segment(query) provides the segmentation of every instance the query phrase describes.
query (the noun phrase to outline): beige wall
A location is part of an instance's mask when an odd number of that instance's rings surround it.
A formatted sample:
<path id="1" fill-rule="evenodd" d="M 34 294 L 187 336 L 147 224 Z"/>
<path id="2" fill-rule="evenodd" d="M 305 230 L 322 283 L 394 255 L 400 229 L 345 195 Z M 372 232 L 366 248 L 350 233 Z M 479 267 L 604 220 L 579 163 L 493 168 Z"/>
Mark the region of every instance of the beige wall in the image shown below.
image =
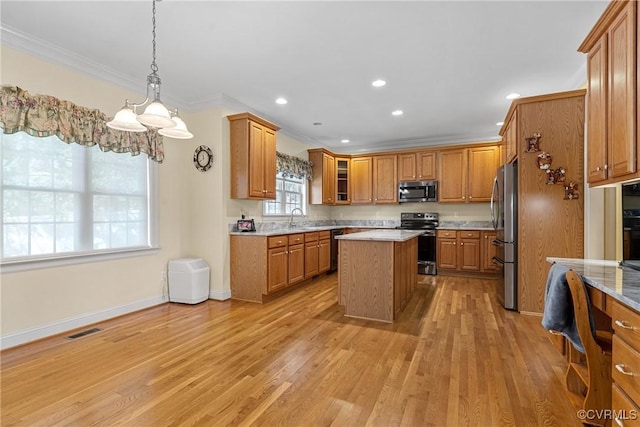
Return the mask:
<path id="1" fill-rule="evenodd" d="M 186 224 L 185 217 L 189 212 L 186 206 L 188 193 L 184 192 L 187 182 L 184 174 L 185 164 L 181 159 L 189 153 L 183 143 L 177 140 L 165 139 L 166 160 L 159 168 L 159 251 L 154 255 L 13 273 L 2 273 L 1 278 L 1 334 L 4 346 L 9 338 L 19 333 L 33 332 L 32 336 L 37 336 L 39 330 L 55 332 L 66 327 L 113 314 L 162 302 L 162 284 L 159 273 L 166 270 L 167 260 L 184 255 L 183 246 L 183 237 Z M 1 57 L 1 83 L 18 85 L 33 94 L 48 94 L 112 114 L 121 107 L 125 98 L 138 99 L 143 95 L 131 93 L 113 85 L 96 80 L 63 67 L 46 62 L 2 46 Z"/>

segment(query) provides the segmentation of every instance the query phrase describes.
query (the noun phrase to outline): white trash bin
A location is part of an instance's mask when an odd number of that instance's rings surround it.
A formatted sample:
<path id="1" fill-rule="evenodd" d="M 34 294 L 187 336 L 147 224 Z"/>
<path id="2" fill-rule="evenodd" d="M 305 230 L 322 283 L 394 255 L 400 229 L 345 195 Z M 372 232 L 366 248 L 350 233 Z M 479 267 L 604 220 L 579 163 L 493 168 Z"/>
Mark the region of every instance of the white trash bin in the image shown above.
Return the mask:
<path id="1" fill-rule="evenodd" d="M 198 258 L 182 258 L 182 259 L 169 260 L 168 275 L 169 301 L 174 302 L 190 304 L 196 304 L 208 299 L 209 293 L 210 269 L 206 262 L 202 259 Z"/>

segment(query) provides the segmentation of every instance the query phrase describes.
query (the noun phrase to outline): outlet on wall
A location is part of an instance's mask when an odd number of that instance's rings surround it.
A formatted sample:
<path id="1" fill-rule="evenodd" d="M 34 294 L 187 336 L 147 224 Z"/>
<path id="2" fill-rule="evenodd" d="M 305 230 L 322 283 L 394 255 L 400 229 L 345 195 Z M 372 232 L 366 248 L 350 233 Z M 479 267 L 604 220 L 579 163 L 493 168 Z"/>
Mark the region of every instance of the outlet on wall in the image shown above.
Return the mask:
<path id="1" fill-rule="evenodd" d="M 160 276 L 160 280 L 164 282 L 165 280 L 166 282 L 167 278 L 166 271 L 161 271 Z"/>

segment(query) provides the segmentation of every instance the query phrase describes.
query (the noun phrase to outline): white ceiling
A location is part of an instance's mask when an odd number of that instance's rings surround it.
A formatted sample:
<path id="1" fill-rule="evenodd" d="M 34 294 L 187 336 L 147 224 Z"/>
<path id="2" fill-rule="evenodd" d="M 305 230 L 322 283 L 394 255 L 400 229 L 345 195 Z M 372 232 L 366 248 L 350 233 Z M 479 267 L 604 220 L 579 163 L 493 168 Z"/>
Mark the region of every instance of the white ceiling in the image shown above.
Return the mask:
<path id="1" fill-rule="evenodd" d="M 301 1 L 273 2 L 165 0 L 157 4 L 157 59 L 165 103 L 189 112 L 225 105 L 249 110 L 282 126 L 284 132 L 312 145 L 327 147 L 339 152 L 356 152 L 497 139 L 499 127 L 511 103 L 504 97 L 513 91 L 527 96 L 574 89 L 585 83 L 585 56 L 575 51 L 605 8 L 609 1 Z M 1 0 L 2 44 L 45 57 L 140 92 L 143 99 L 151 58 L 151 1 L 15 1 Z M 381 77 L 388 82 L 384 88 L 372 88 L 371 81 Z M 289 100 L 283 107 L 274 102 L 281 95 Z M 405 115 L 394 118 L 390 113 L 399 108 Z M 343 137 L 352 140 L 348 145 L 340 142 Z M 114 104 L 112 114 L 121 106 Z"/>

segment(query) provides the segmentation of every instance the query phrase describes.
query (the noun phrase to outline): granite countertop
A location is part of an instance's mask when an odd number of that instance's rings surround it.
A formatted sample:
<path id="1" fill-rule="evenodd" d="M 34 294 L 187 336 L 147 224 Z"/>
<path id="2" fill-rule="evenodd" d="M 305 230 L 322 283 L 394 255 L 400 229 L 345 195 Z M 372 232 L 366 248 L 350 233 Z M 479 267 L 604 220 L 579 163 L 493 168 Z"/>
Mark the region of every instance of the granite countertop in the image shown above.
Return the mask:
<path id="1" fill-rule="evenodd" d="M 494 227 L 490 221 L 440 221 L 439 225 L 436 229 L 449 230 L 488 230 L 493 231 Z"/>
<path id="2" fill-rule="evenodd" d="M 416 237 L 424 233 L 424 231 L 400 230 L 391 229 L 389 230 L 379 230 L 360 232 L 336 236 L 336 239 L 347 240 L 379 241 L 388 241 L 403 242 Z"/>
<path id="3" fill-rule="evenodd" d="M 640 312 L 640 271 L 635 270 L 627 267 L 620 267 L 616 261 L 580 259 L 558 258 L 548 257 L 547 262 L 556 262 L 569 268 L 580 274 L 584 279 L 585 283 L 594 287 L 624 304 Z"/>
<path id="4" fill-rule="evenodd" d="M 299 227 L 266 230 L 260 230 L 253 232 L 246 232 L 230 231 L 229 235 L 256 236 L 267 236 L 282 235 L 311 232 L 320 231 L 324 231 L 336 229 L 356 228 L 363 229 L 384 229 L 389 227 L 379 226 L 369 226 L 355 225 L 353 226 L 335 225 L 329 226 L 313 226 L 307 227 L 303 226 Z M 391 231 L 393 228 L 389 228 Z"/>

